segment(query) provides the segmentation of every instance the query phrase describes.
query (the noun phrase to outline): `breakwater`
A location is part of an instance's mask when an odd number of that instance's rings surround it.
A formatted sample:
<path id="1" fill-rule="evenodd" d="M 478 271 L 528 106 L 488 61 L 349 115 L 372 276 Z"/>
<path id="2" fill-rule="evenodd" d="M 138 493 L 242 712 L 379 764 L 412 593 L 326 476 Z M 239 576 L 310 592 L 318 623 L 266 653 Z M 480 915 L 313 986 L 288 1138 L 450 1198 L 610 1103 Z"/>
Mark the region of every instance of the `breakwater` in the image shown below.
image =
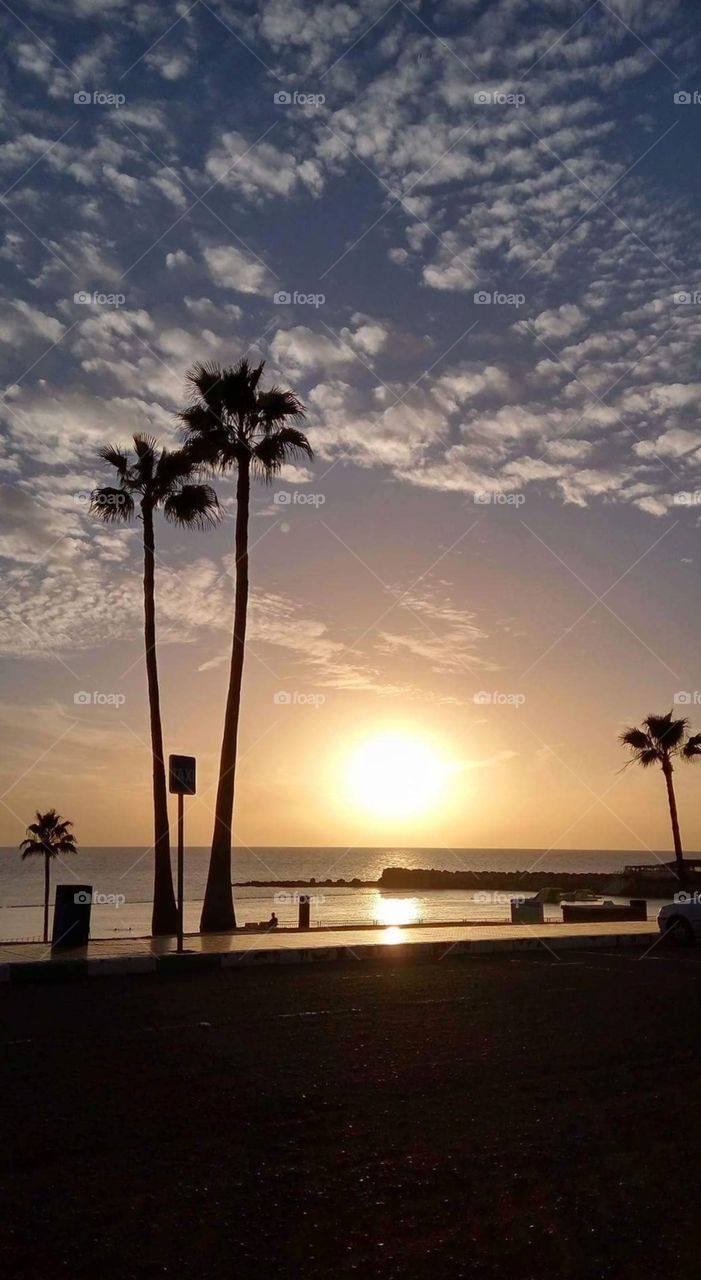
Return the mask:
<path id="1" fill-rule="evenodd" d="M 622 869 L 618 873 L 578 872 L 555 872 L 541 869 L 508 871 L 503 870 L 459 871 L 389 867 L 384 869 L 379 879 L 372 880 L 333 878 L 304 880 L 300 879 L 251 880 L 244 882 L 246 887 L 309 888 L 370 888 L 392 892 L 415 892 L 431 890 L 462 891 L 514 890 L 535 893 L 542 889 L 554 887 L 568 891 L 587 890 L 603 895 L 655 898 L 671 898 L 678 887 L 678 879 L 665 867 L 660 867 L 659 875 L 653 872 L 638 873 Z M 701 892 L 701 875 L 689 872 L 687 876 L 687 889 Z"/>

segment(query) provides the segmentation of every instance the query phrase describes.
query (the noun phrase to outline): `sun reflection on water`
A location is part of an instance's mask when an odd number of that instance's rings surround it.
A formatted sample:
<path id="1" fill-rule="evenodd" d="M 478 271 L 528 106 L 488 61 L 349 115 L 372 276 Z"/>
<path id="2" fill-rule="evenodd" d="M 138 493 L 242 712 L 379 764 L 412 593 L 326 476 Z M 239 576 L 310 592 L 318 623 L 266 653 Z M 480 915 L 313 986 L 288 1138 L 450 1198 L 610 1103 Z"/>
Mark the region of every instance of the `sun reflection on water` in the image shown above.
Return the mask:
<path id="1" fill-rule="evenodd" d="M 417 900 L 412 898 L 382 898 L 377 905 L 376 916 L 378 923 L 390 926 L 406 925 L 417 921 L 419 914 L 419 904 Z"/>

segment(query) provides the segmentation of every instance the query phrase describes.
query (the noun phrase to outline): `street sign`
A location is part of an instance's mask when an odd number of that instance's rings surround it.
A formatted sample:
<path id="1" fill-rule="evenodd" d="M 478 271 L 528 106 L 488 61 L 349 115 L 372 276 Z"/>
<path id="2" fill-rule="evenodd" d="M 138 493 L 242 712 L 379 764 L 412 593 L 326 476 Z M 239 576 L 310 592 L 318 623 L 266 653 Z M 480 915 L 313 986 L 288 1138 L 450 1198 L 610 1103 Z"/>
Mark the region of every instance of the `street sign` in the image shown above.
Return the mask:
<path id="1" fill-rule="evenodd" d="M 169 790 L 171 794 L 186 795 L 196 795 L 196 757 L 170 754 L 169 759 Z"/>
<path id="2" fill-rule="evenodd" d="M 170 754 L 169 759 L 169 793 L 178 795 L 177 842 L 177 950 L 180 954 L 183 950 L 184 925 L 184 796 L 196 794 L 196 757 Z"/>

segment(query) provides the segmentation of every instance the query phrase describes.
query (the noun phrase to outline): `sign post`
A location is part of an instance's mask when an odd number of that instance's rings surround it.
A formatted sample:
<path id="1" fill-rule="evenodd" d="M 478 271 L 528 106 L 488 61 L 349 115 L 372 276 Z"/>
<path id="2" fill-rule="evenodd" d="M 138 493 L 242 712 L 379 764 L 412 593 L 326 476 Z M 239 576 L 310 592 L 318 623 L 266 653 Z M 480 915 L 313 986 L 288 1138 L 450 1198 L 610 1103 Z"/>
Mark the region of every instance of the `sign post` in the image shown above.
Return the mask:
<path id="1" fill-rule="evenodd" d="M 177 938 L 177 953 L 183 952 L 184 890 L 184 795 L 196 795 L 196 757 L 170 754 L 169 759 L 169 790 L 171 794 L 176 794 L 178 798 L 177 841 L 177 901 L 178 915 Z"/>

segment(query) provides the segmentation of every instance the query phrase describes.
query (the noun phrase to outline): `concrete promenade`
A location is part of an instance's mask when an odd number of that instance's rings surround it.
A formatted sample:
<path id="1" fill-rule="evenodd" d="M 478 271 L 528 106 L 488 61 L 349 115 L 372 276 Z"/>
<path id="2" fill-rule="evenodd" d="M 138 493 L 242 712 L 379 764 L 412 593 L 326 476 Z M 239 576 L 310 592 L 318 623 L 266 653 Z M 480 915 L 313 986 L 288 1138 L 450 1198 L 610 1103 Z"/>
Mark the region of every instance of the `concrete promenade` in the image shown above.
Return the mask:
<path id="1" fill-rule="evenodd" d="M 498 925 L 397 927 L 260 932 L 240 931 L 229 935 L 186 935 L 184 954 L 176 954 L 174 939 L 133 938 L 90 941 L 87 947 L 51 953 L 51 948 L 40 943 L 0 944 L 0 982 L 50 981 L 89 976 L 108 976 L 112 974 L 197 971 L 248 965 L 290 964 L 345 960 L 431 960 L 450 955 L 543 950 L 557 956 L 562 950 L 634 947 L 649 949 L 660 939 L 655 922 L 623 922 L 591 924 Z"/>

